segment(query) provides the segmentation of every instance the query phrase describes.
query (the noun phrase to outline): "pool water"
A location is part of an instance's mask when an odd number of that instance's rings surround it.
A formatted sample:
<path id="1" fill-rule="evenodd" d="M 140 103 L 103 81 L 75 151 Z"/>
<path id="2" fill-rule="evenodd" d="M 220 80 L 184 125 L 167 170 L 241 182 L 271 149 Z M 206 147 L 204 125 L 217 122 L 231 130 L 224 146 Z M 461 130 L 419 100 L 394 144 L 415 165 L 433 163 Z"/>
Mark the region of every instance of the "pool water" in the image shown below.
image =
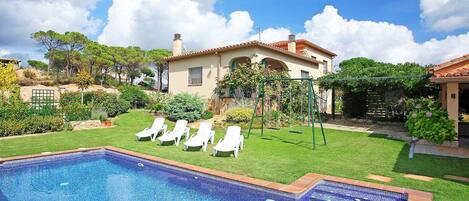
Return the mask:
<path id="1" fill-rule="evenodd" d="M 305 201 L 321 200 L 354 201 L 376 200 L 385 201 L 407 201 L 406 195 L 402 194 L 389 192 L 326 181 L 320 182 L 300 198 L 296 198 L 288 194 L 218 178 L 164 165 L 112 151 L 97 150 L 93 151 L 76 153 L 6 162 L 0 165 L 0 201 L 11 201 L 24 200 L 37 201 L 68 200 L 72 201 L 85 200 L 96 200 L 137 201 L 142 200 L 175 201 L 196 200 L 213 201 L 217 200 L 226 201 L 292 201 L 296 200 Z"/>
<path id="2" fill-rule="evenodd" d="M 336 201 L 407 201 L 407 195 L 399 193 L 393 192 L 384 191 L 375 189 L 362 187 L 341 183 L 329 181 L 321 181 L 313 187 L 305 197 L 308 197 L 310 201 L 323 201 L 327 200 Z"/>
<path id="3" fill-rule="evenodd" d="M 68 200 L 72 201 L 93 200 L 109 200 L 126 201 L 151 200 L 166 201 L 203 200 L 210 201 L 214 200 L 233 201 L 258 200 L 295 200 L 290 197 L 265 190 L 227 182 L 201 175 L 185 172 L 124 155 L 107 151 L 76 154 L 58 157 L 48 157 L 40 160 L 36 159 L 22 162 L 0 165 L 0 200 L 16 201 L 21 200 L 41 201 L 48 200 Z"/>

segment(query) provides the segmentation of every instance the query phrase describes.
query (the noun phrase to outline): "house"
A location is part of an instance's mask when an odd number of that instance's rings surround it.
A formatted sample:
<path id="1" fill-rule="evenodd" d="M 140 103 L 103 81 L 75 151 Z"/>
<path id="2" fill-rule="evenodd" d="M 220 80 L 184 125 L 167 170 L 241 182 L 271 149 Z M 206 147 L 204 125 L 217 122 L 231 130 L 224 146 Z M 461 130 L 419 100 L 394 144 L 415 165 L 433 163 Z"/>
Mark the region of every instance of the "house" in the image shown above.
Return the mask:
<path id="1" fill-rule="evenodd" d="M 20 63 L 21 61 L 17 59 L 7 58 L 0 58 L 0 64 L 8 64 L 10 63 L 14 65 L 12 66 L 16 69 L 19 69 L 20 67 Z"/>
<path id="2" fill-rule="evenodd" d="M 465 114 L 469 114 L 469 54 L 448 61 L 430 68 L 430 72 L 434 75 L 430 79 L 432 82 L 440 85 L 440 90 L 439 97 L 443 107 L 446 108 L 450 119 L 453 119 L 455 123 L 455 128 L 458 133 L 458 137 L 460 146 L 469 145 L 469 123 L 459 119 Z"/>
<path id="3" fill-rule="evenodd" d="M 182 50 L 182 39 L 180 34 L 175 34 L 173 41 L 173 56 L 165 58 L 169 66 L 169 77 L 168 81 L 170 93 L 175 94 L 186 92 L 198 95 L 207 100 L 216 100 L 219 98 L 213 93 L 218 81 L 228 74 L 232 68 L 243 63 L 263 63 L 270 68 L 277 69 L 287 69 L 292 78 L 300 78 L 308 77 L 317 78 L 322 76 L 327 73 L 332 72 L 333 66 L 333 59 L 336 54 L 309 41 L 301 39 L 296 40 L 294 35 L 289 35 L 287 40 L 268 44 L 258 41 L 253 41 L 198 51 L 184 53 Z M 316 87 L 315 91 L 322 99 L 320 106 L 323 111 L 331 112 L 331 93 L 320 89 Z"/>

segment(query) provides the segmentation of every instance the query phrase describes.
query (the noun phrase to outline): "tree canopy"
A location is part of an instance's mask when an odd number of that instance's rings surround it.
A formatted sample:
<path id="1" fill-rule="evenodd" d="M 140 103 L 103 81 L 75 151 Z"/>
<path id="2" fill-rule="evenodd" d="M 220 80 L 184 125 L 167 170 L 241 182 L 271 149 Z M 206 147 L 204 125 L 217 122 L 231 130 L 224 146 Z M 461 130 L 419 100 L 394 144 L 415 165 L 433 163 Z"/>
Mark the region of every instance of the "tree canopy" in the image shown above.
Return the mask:
<path id="1" fill-rule="evenodd" d="M 171 55 L 171 52 L 165 49 L 155 49 L 146 51 L 137 46 L 121 47 L 104 45 L 88 39 L 84 34 L 77 32 L 66 32 L 62 34 L 51 30 L 47 31 L 39 31 L 32 34 L 31 38 L 35 40 L 42 46 L 45 51 L 45 58 L 49 59 L 49 64 L 44 68 L 44 64 L 39 61 L 31 60 L 30 65 L 39 69 L 46 69 L 50 74 L 55 73 L 59 81 L 62 74 L 66 77 L 75 75 L 84 68 L 95 80 L 104 81 L 104 84 L 114 83 L 122 84 L 123 82 L 133 84 L 134 79 L 141 76 L 144 68 L 155 66 L 155 70 L 159 85 L 158 85 L 161 90 L 162 81 L 164 74 L 168 70 L 167 65 L 163 60 L 163 58 Z M 145 75 L 147 80 L 153 80 L 155 76 L 153 72 L 144 69 Z"/>
<path id="2" fill-rule="evenodd" d="M 27 63 L 32 67 L 39 70 L 46 70 L 48 69 L 48 65 L 41 61 L 35 60 L 28 60 Z"/>
<path id="3" fill-rule="evenodd" d="M 342 61 L 340 64 L 340 70 L 336 73 L 324 76 L 318 79 L 321 86 L 327 89 L 336 88 L 347 91 L 358 92 L 370 89 L 375 89 L 379 88 L 384 89 L 395 89 L 399 88 L 408 91 L 413 91 L 425 85 L 428 79 L 426 68 L 415 63 L 392 64 L 390 63 L 379 62 L 366 58 L 353 58 L 351 59 Z"/>

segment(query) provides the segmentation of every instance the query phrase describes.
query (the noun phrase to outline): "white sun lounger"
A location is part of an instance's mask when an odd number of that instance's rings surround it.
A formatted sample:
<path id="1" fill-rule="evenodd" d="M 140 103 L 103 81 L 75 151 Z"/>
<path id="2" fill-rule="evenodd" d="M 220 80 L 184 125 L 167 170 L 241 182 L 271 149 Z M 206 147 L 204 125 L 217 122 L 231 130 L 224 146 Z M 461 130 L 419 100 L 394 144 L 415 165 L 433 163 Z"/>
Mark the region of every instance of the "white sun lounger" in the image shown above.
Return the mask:
<path id="1" fill-rule="evenodd" d="M 190 136 L 186 142 L 184 144 L 184 149 L 186 150 L 190 147 L 202 147 L 202 149 L 205 153 L 209 140 L 212 144 L 214 143 L 214 139 L 215 131 L 212 130 L 212 123 L 208 122 L 203 122 L 199 125 L 199 129 L 195 137 L 194 135 Z"/>
<path id="2" fill-rule="evenodd" d="M 175 142 L 176 146 L 178 146 L 181 139 L 184 134 L 186 134 L 186 139 L 188 138 L 189 132 L 189 128 L 187 127 L 188 121 L 186 120 L 178 120 L 174 128 L 171 132 L 166 132 L 161 136 L 157 138 L 160 142 L 161 143 L 173 141 Z"/>
<path id="3" fill-rule="evenodd" d="M 140 139 L 150 137 L 151 139 L 151 141 L 155 141 L 156 138 L 159 132 L 166 133 L 167 125 L 164 124 L 165 119 L 163 117 L 159 117 L 154 120 L 154 121 L 151 128 L 146 128 L 142 131 L 136 134 L 137 141 L 138 140 L 142 140 Z"/>
<path id="4" fill-rule="evenodd" d="M 238 153 L 240 149 L 242 150 L 243 148 L 244 138 L 241 134 L 241 128 L 238 126 L 229 126 L 226 133 L 224 138 L 219 140 L 219 141 L 215 147 L 214 146 L 213 155 L 216 156 L 218 151 L 219 152 L 229 152 L 233 151 L 236 159 L 238 157 Z"/>

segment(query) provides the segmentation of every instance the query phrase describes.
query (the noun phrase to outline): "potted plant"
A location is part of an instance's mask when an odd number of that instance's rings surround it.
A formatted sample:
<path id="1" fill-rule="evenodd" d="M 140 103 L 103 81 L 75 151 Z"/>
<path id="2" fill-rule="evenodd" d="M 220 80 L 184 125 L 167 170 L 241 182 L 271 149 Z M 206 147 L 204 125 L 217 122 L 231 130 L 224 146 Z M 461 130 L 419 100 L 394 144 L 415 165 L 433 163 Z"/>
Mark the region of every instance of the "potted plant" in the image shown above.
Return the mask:
<path id="1" fill-rule="evenodd" d="M 100 117 L 101 125 L 105 127 L 109 127 L 112 126 L 112 121 L 107 119 L 107 117 L 101 116 Z"/>

